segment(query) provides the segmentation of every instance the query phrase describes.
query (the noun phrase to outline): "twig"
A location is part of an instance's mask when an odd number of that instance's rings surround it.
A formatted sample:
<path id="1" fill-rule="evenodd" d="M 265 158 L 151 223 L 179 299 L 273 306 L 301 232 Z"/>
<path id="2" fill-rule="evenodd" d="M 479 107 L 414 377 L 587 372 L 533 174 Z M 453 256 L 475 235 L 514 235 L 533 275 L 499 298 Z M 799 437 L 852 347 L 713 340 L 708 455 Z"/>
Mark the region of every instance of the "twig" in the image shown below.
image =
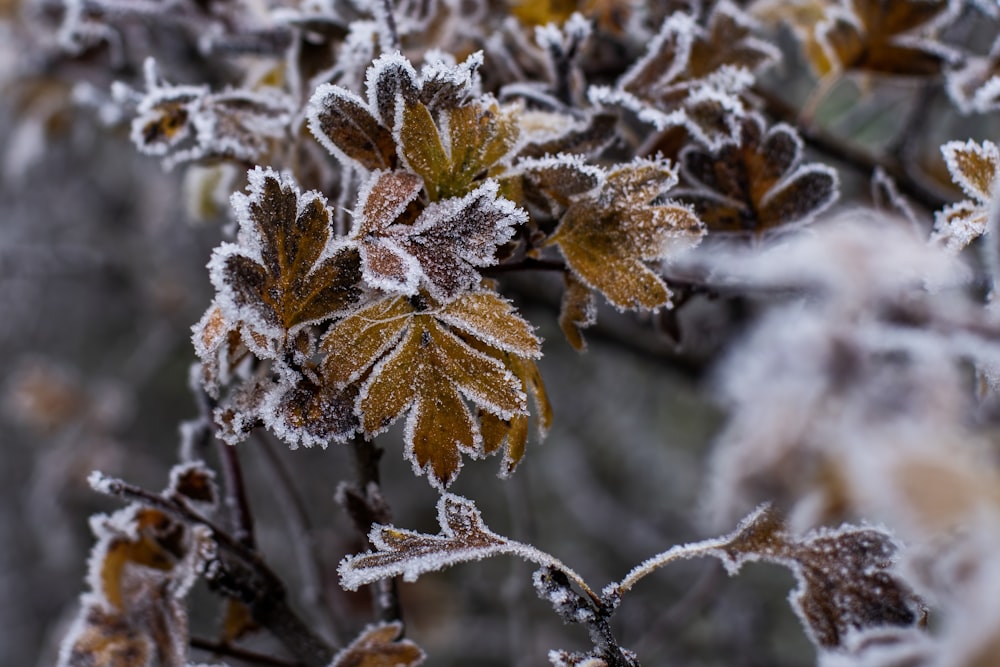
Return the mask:
<path id="1" fill-rule="evenodd" d="M 381 478 L 379 466 L 383 451 L 373 442 L 362 437 L 355 437 L 351 444 L 352 452 L 354 456 L 359 492 L 367 501 L 371 501 L 371 488 L 377 490 L 381 483 Z M 380 620 L 388 622 L 395 621 L 402 621 L 402 609 L 399 598 L 397 578 L 386 578 L 373 584 L 373 601 Z M 373 548 L 367 539 L 374 523 L 390 523 L 391 516 L 384 502 L 376 511 L 369 512 L 363 521 L 357 513 L 350 513 L 358 529 L 364 537 L 368 547 Z M 368 509 L 372 509 L 372 503 L 368 502 Z"/>
<path id="2" fill-rule="evenodd" d="M 287 604 L 287 593 L 282 581 L 258 554 L 196 511 L 180 497 L 167 498 L 118 479 L 101 476 L 91 480 L 92 487 L 105 494 L 136 502 L 159 509 L 184 522 L 201 525 L 209 529 L 216 544 L 236 560 L 216 560 L 217 567 L 209 566 L 206 577 L 210 585 L 247 604 L 255 621 L 270 631 L 306 667 L 327 667 L 335 652 L 302 621 Z"/>
<path id="3" fill-rule="evenodd" d="M 766 111 L 776 119 L 795 126 L 803 138 L 811 147 L 856 169 L 870 175 L 879 165 L 895 181 L 900 189 L 927 209 L 932 211 L 940 209 L 948 203 L 946 199 L 935 193 L 912 177 L 901 162 L 890 156 L 877 156 L 847 143 L 845 139 L 833 136 L 821 128 L 812 125 L 800 123 L 799 114 L 796 109 L 772 92 L 757 87 L 752 92 L 763 101 Z"/>
<path id="4" fill-rule="evenodd" d="M 224 479 L 225 497 L 225 504 L 230 513 L 235 539 L 251 549 L 255 548 L 255 543 L 253 519 L 244 482 L 242 469 L 236 447 L 216 438 L 217 450 L 219 454 Z"/>
<path id="5" fill-rule="evenodd" d="M 391 49 L 398 50 L 402 47 L 394 15 L 392 4 L 392 0 L 381 0 L 381 3 L 374 5 L 380 9 L 379 12 L 384 23 L 389 37 L 389 45 Z"/>
<path id="6" fill-rule="evenodd" d="M 190 637 L 189 645 L 194 648 L 205 651 L 217 656 L 225 656 L 235 658 L 246 662 L 277 667 L 303 667 L 302 663 L 288 661 L 268 655 L 257 653 L 229 644 L 197 637 Z"/>
<path id="7" fill-rule="evenodd" d="M 485 268 L 482 272 L 485 275 L 493 275 L 520 271 L 533 270 L 556 271 L 565 271 L 567 268 L 564 262 L 556 260 L 540 259 L 526 257 L 516 261 Z"/>

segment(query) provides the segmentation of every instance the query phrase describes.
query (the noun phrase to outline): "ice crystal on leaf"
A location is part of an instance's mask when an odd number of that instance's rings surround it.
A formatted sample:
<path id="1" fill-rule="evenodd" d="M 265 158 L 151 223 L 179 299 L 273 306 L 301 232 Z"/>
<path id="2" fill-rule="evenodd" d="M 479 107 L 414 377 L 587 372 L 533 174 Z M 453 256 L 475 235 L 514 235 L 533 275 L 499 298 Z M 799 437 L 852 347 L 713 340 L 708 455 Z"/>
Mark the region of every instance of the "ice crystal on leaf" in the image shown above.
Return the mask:
<path id="1" fill-rule="evenodd" d="M 933 239 L 953 251 L 958 251 L 986 232 L 990 206 L 993 199 L 1000 165 L 1000 151 L 993 142 L 985 141 L 981 145 L 971 141 L 963 142 L 954 141 L 940 147 L 953 181 L 961 187 L 968 199 L 948 206 L 936 213 Z"/>
<path id="2" fill-rule="evenodd" d="M 889 2 L 878 0 L 841 0 L 828 3 L 821 11 L 813 13 L 799 13 L 793 23 L 808 58 L 816 72 L 821 76 L 836 71 L 859 71 L 898 76 L 936 77 L 941 75 L 946 67 L 957 60 L 957 52 L 936 39 L 933 34 L 941 25 L 951 19 L 958 4 L 949 0 L 900 0 Z"/>
<path id="3" fill-rule="evenodd" d="M 808 223 L 837 199 L 839 182 L 836 172 L 830 167 L 817 163 L 801 164 L 802 142 L 793 128 L 782 123 L 766 130 L 763 118 L 756 113 L 743 118 L 737 143 L 725 145 L 715 151 L 707 151 L 691 145 L 681 153 L 681 171 L 685 187 L 674 194 L 678 199 L 692 205 L 709 232 L 736 232 L 762 234 L 780 228 Z"/>
<path id="4" fill-rule="evenodd" d="M 146 92 L 137 96 L 136 116 L 132 122 L 132 140 L 140 151 L 149 155 L 164 156 L 164 165 L 169 168 L 181 162 L 211 158 L 226 158 L 245 161 L 256 161 L 269 152 L 273 143 L 286 138 L 293 111 L 291 100 L 278 90 L 269 88 L 258 91 L 236 89 L 213 93 L 207 86 L 173 85 L 161 81 L 154 60 L 148 59 L 145 66 Z M 120 86 L 115 90 L 120 98 L 130 97 L 130 92 Z"/>
<path id="5" fill-rule="evenodd" d="M 746 112 L 740 96 L 751 84 L 755 73 L 780 60 L 780 52 L 772 45 L 755 37 L 753 20 L 732 2 L 724 1 L 714 6 L 703 28 L 692 14 L 677 11 L 667 17 L 644 57 L 638 60 L 620 79 L 616 89 L 594 87 L 589 94 L 595 102 L 621 106 L 637 113 L 639 118 L 661 129 L 683 126 L 695 137 L 713 148 L 735 136 L 739 127 L 734 123 Z"/>
<path id="6" fill-rule="evenodd" d="M 907 584 L 892 571 L 900 546 L 890 534 L 876 527 L 843 526 L 838 529 L 820 529 L 798 537 L 787 532 L 781 519 L 773 509 L 764 507 L 745 519 L 734 534 L 714 551 L 732 575 L 746 562 L 763 561 L 785 565 L 795 574 L 798 584 L 790 597 L 792 607 L 802 620 L 808 634 L 817 646 L 830 649 L 842 646 L 846 638 L 858 632 L 890 626 L 908 627 L 921 625 L 925 622 L 926 609 Z"/>
<path id="7" fill-rule="evenodd" d="M 425 658 L 424 652 L 411 640 L 401 638 L 404 626 L 398 621 L 367 626 L 355 639 L 337 654 L 329 667 L 415 667 L 423 663 Z"/>
<path id="8" fill-rule="evenodd" d="M 519 160 L 511 169 L 506 170 L 498 177 L 502 185 L 502 193 L 509 198 L 556 218 L 569 206 L 573 198 L 596 189 L 604 180 L 604 172 L 600 167 L 590 164 L 580 155 L 559 154 L 542 158 L 531 158 Z"/>
<path id="9" fill-rule="evenodd" d="M 952 101 L 963 114 L 986 114 L 1000 109 L 1000 39 L 997 38 L 987 56 L 968 55 L 960 66 L 949 70 L 946 74 L 947 91 Z M 998 5 L 993 5 L 995 12 Z"/>
<path id="10" fill-rule="evenodd" d="M 429 203 L 416 218 L 404 214 L 421 189 L 421 179 L 408 172 L 375 172 L 359 195 L 358 214 L 352 234 L 360 247 L 365 281 L 382 289 L 413 295 L 421 285 L 426 288 L 437 298 L 446 299 L 475 286 L 481 278 L 475 267 L 495 264 L 496 248 L 511 238 L 515 227 L 524 223 L 528 216 L 511 202 L 498 196 L 498 183 L 489 180 L 465 196 Z"/>
<path id="11" fill-rule="evenodd" d="M 346 164 L 356 164 L 370 170 L 395 168 L 400 157 L 411 161 L 410 166 L 424 178 L 430 197 L 463 195 L 472 188 L 472 179 L 506 153 L 516 136 L 517 127 L 509 113 L 501 110 L 492 98 L 480 95 L 478 69 L 482 62 L 481 54 L 472 54 L 463 63 L 455 64 L 429 56 L 419 74 L 408 60 L 398 53 L 382 54 L 368 69 L 366 76 L 367 100 L 344 87 L 328 84 L 321 85 L 312 96 L 307 111 L 310 130 L 324 146 Z M 439 119 L 445 129 L 440 136 L 435 122 Z M 432 176 L 449 179 L 439 183 Z"/>
<path id="12" fill-rule="evenodd" d="M 424 574 L 446 568 L 458 563 L 480 560 L 502 554 L 513 554 L 534 562 L 544 561 L 551 562 L 552 558 L 532 548 L 492 532 L 484 523 L 479 510 L 471 500 L 447 492 L 438 500 L 437 513 L 441 532 L 435 536 L 385 525 L 375 525 L 368 538 L 376 550 L 368 553 L 346 557 L 338 567 L 342 586 L 348 590 L 356 590 L 361 586 L 389 577 L 402 576 L 404 581 L 414 581 Z"/>
<path id="13" fill-rule="evenodd" d="M 567 340 L 574 349 L 581 352 L 587 347 L 582 331 L 595 323 L 597 318 L 596 304 L 592 290 L 572 273 L 566 273 L 559 317 L 559 323 L 562 331 Z"/>
<path id="14" fill-rule="evenodd" d="M 356 248 L 332 243 L 333 231 L 330 212 L 323 197 L 314 191 L 301 194 L 292 179 L 258 167 L 249 173 L 248 195 L 237 193 L 232 197 L 239 224 L 239 243 L 226 243 L 217 248 L 210 263 L 211 277 L 219 295 L 218 302 L 226 317 L 283 344 L 302 326 L 330 319 L 338 315 L 359 297 L 360 261 Z"/>
<path id="15" fill-rule="evenodd" d="M 482 429 L 465 403 L 467 399 L 484 412 L 506 421 L 527 414 L 525 382 L 515 371 L 525 371 L 525 363 L 540 356 L 540 345 L 529 324 L 515 313 L 509 303 L 490 291 L 465 293 L 448 302 L 438 302 L 422 293 L 411 298 L 387 297 L 367 305 L 334 324 L 320 343 L 326 354 L 323 367 L 326 377 L 337 386 L 345 386 L 364 376 L 356 406 L 362 432 L 370 436 L 382 432 L 403 415 L 407 417 L 405 435 L 406 455 L 418 473 L 428 472 L 432 485 L 446 488 L 458 474 L 462 452 L 475 456 L 485 453 Z M 507 468 L 514 466 L 523 451 L 515 440 L 508 441 Z M 497 354 L 507 353 L 520 360 L 513 371 Z M 492 350 L 488 352 L 476 347 L 484 345 Z M 497 448 L 495 437 L 490 446 Z"/>
<path id="16" fill-rule="evenodd" d="M 584 284 L 603 293 L 610 303 L 620 309 L 655 309 L 670 305 L 670 291 L 665 283 L 646 263 L 669 258 L 677 249 L 696 245 L 704 233 L 701 223 L 689 209 L 675 203 L 660 203 L 668 190 L 677 183 L 676 171 L 665 162 L 637 160 L 612 170 L 597 190 L 572 202 L 548 243 L 558 245 L 570 268 Z"/>
<path id="17" fill-rule="evenodd" d="M 82 605 L 75 623 L 63 642 L 59 662 L 60 667 L 145 667 L 156 664 L 166 667 L 184 667 L 187 653 L 187 615 L 182 603 L 211 552 L 207 530 L 184 525 L 158 509 L 133 504 L 110 515 L 97 515 L 92 520 L 92 527 L 98 539 L 91 553 L 88 578 L 91 591 L 82 596 Z M 210 508 L 215 505 L 216 495 L 212 473 L 199 463 L 179 465 L 171 473 L 171 482 L 163 497 L 182 497 L 186 500 Z M 92 485 L 101 490 L 109 481 L 96 472 L 91 478 Z"/>
<path id="18" fill-rule="evenodd" d="M 419 101 L 412 104 L 405 104 L 397 111 L 400 155 L 411 170 L 421 176 L 431 201 L 464 196 L 478 185 L 478 181 L 510 152 L 518 139 L 518 127 L 513 110 L 502 109 L 493 98 L 483 97 L 475 102 L 443 109 L 436 119 L 431 107 Z"/>

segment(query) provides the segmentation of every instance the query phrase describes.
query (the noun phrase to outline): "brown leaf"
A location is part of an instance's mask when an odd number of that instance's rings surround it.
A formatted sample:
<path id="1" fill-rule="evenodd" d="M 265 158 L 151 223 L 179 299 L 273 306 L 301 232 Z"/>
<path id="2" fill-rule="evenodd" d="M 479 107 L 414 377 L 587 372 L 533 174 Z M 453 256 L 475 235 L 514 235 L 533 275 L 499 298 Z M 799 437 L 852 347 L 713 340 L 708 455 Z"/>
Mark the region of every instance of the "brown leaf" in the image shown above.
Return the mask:
<path id="1" fill-rule="evenodd" d="M 293 182 L 269 169 L 256 168 L 249 173 L 249 195 L 235 194 L 234 202 L 240 226 L 239 244 L 225 244 L 217 248 L 210 263 L 212 280 L 219 294 L 219 303 L 226 317 L 232 321 L 245 323 L 252 330 L 267 334 L 281 345 L 300 326 L 334 318 L 359 297 L 360 259 L 356 250 L 346 245 L 330 249 L 333 232 L 330 212 L 321 196 L 316 193 L 301 195 Z"/>
<path id="2" fill-rule="evenodd" d="M 414 209 L 408 208 L 420 189 L 418 177 L 406 172 L 376 172 L 359 194 L 359 215 L 350 236 L 357 240 L 361 254 L 364 278 L 370 284 L 385 290 L 414 295 L 421 286 L 427 289 L 437 298 L 446 299 L 477 285 L 482 279 L 476 267 L 495 265 L 497 248 L 511 238 L 515 227 L 524 223 L 528 217 L 510 201 L 498 196 L 499 186 L 494 180 L 488 180 L 461 198 L 452 198 L 430 203 L 413 220 Z"/>
<path id="3" fill-rule="evenodd" d="M 468 400 L 482 410 L 505 420 L 528 413 L 522 380 L 501 361 L 475 348 L 457 332 L 518 357 L 537 357 L 540 353 L 539 345 L 530 328 L 505 301 L 490 293 L 474 292 L 443 304 L 421 295 L 408 299 L 401 297 L 384 298 L 333 324 L 320 345 L 329 352 L 323 366 L 325 375 L 332 383 L 343 386 L 363 377 L 357 408 L 363 433 L 370 436 L 383 431 L 403 415 L 407 417 L 405 435 L 406 455 L 418 473 L 428 472 L 432 485 L 444 488 L 456 477 L 461 463 L 461 451 L 476 457 L 484 453 L 480 426 L 466 404 Z"/>
<path id="4" fill-rule="evenodd" d="M 927 614 L 923 604 L 904 581 L 891 571 L 899 545 L 888 533 L 876 528 L 845 525 L 835 530 L 821 529 L 799 537 L 788 533 L 780 516 L 772 508 L 764 507 L 744 520 L 734 535 L 717 549 L 731 574 L 745 563 L 760 560 L 777 563 L 791 568 L 799 583 L 790 598 L 791 604 L 802 620 L 811 639 L 821 648 L 840 647 L 848 636 L 857 632 L 890 626 L 909 627 L 922 625 Z"/>
<path id="5" fill-rule="evenodd" d="M 438 520 L 442 531 L 435 536 L 383 525 L 374 526 L 369 538 L 376 551 L 345 558 L 338 568 L 342 586 L 348 590 L 355 590 L 361 586 L 387 577 L 402 576 L 405 581 L 415 581 L 421 574 L 442 569 L 457 563 L 483 559 L 510 550 L 512 543 L 505 538 L 492 532 L 485 526 L 480 513 L 471 500 L 445 492 L 438 502 Z"/>
<path id="6" fill-rule="evenodd" d="M 641 160 L 620 167 L 609 174 L 600 190 L 574 201 L 567 210 L 558 227 L 546 243 L 558 244 L 570 268 L 584 284 L 602 292 L 610 303 L 621 309 L 654 309 L 670 305 L 670 292 L 665 283 L 645 262 L 664 259 L 671 253 L 671 246 L 698 244 L 702 234 L 701 224 L 691 211 L 679 205 L 656 203 L 676 181 L 676 172 L 665 163 Z"/>
<path id="7" fill-rule="evenodd" d="M 796 27 L 808 57 L 819 76 L 835 70 L 862 71 L 899 76 L 938 77 L 944 68 L 956 61 L 956 52 L 930 35 L 941 21 L 948 19 L 952 5 L 945 0 L 900 0 L 892 2 L 877 0 L 851 0 L 845 3 L 828 5 L 822 14 L 799 15 Z"/>
<path id="8" fill-rule="evenodd" d="M 368 169 L 391 169 L 395 163 L 396 148 L 390 128 L 381 124 L 372 113 L 367 103 L 356 95 L 338 86 L 326 84 L 318 88 L 311 99 L 308 114 L 310 130 L 323 145 L 346 164 L 354 162 Z"/>
<path id="9" fill-rule="evenodd" d="M 497 102 L 488 96 L 474 102 L 460 106 L 442 109 L 438 121 L 442 128 L 446 128 L 446 137 L 439 129 L 431 108 L 421 102 L 407 104 L 402 111 L 399 129 L 400 153 L 411 170 L 422 177 L 426 191 L 431 201 L 455 197 L 462 197 L 477 187 L 490 170 L 511 151 L 518 138 L 518 127 L 513 110 L 501 108 Z"/>
<path id="10" fill-rule="evenodd" d="M 764 120 L 754 113 L 742 121 L 739 144 L 727 144 L 717 151 L 711 152 L 692 146 L 681 153 L 682 174 L 688 187 L 678 192 L 678 199 L 691 204 L 710 232 L 736 232 L 760 235 L 772 230 L 797 224 L 805 224 L 832 204 L 838 194 L 838 179 L 835 170 L 820 164 L 801 164 L 801 141 L 791 127 L 780 124 L 765 132 Z"/>
<path id="11" fill-rule="evenodd" d="M 209 537 L 206 529 L 188 527 L 158 509 L 133 504 L 108 516 L 95 517 L 92 526 L 98 538 L 90 556 L 88 581 L 92 590 L 82 596 L 79 616 L 62 643 L 59 667 L 182 667 L 186 664 L 188 636 L 186 612 L 181 602 L 195 581 L 206 556 Z M 162 495 L 167 498 L 179 495 L 200 502 L 214 502 L 215 494 L 210 472 L 199 462 L 176 466 L 171 472 L 171 483 Z M 98 475 L 91 480 L 95 486 L 104 483 Z"/>
<path id="12" fill-rule="evenodd" d="M 954 141 L 946 144 L 940 148 L 953 181 L 961 187 L 969 199 L 948 206 L 935 214 L 935 224 L 932 239 L 953 251 L 959 251 L 985 232 L 997 177 L 1000 172 L 1000 150 L 993 142 L 985 141 L 980 144 L 971 141 L 963 142 Z"/>
<path id="13" fill-rule="evenodd" d="M 425 656 L 419 646 L 407 639 L 401 639 L 403 627 L 399 620 L 388 623 L 381 623 L 367 627 L 347 646 L 336 655 L 330 667 L 416 667 L 424 662 Z"/>
<path id="14" fill-rule="evenodd" d="M 596 306 L 592 290 L 571 273 L 564 273 L 564 287 L 559 318 L 559 324 L 567 340 L 573 348 L 580 352 L 586 350 L 586 341 L 583 336 L 583 329 L 588 328 L 596 322 Z"/>
<path id="15" fill-rule="evenodd" d="M 261 411 L 264 424 L 293 448 L 300 444 L 307 446 L 319 445 L 324 447 L 333 442 L 345 442 L 357 432 L 358 422 L 354 409 L 359 387 L 355 384 L 340 388 L 323 376 L 312 378 L 295 373 L 290 384 L 282 384 L 269 395 Z"/>

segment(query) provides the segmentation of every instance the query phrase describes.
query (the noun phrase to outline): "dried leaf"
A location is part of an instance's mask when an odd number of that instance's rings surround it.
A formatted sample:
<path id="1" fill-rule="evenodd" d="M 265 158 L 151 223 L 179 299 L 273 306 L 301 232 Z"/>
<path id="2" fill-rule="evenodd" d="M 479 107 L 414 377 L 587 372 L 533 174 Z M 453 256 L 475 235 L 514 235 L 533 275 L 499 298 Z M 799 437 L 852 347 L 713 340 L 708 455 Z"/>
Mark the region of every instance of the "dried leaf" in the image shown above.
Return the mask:
<path id="1" fill-rule="evenodd" d="M 207 530 L 182 524 L 158 509 L 132 504 L 110 516 L 99 515 L 92 518 L 92 527 L 98 538 L 90 556 L 88 579 L 91 591 L 82 596 L 80 614 L 61 644 L 59 667 L 148 667 L 154 664 L 164 667 L 184 667 L 188 644 L 187 619 L 182 601 L 194 583 L 211 549 Z M 211 507 L 217 499 L 212 474 L 203 464 L 197 462 L 177 466 L 171 472 L 170 486 L 162 494 L 167 497 L 179 495 Z M 105 478 L 95 473 L 90 482 L 97 489 L 107 482 Z"/>
<path id="2" fill-rule="evenodd" d="M 535 159 L 526 159 L 519 161 L 516 165 L 499 176 L 503 194 L 511 199 L 557 217 L 568 207 L 572 199 L 593 190 L 601 184 L 604 174 L 602 169 L 586 162 L 582 156 L 576 155 L 561 154 L 553 156 Z"/>
<path id="3" fill-rule="evenodd" d="M 395 162 L 396 147 L 391 131 L 377 120 L 366 102 L 351 92 L 338 86 L 324 84 L 317 89 L 310 100 L 307 112 L 309 127 L 313 134 L 326 148 L 346 165 L 356 163 L 368 169 L 391 169 Z"/>
<path id="4" fill-rule="evenodd" d="M 676 182 L 676 173 L 667 163 L 638 160 L 611 171 L 598 191 L 574 201 L 567 210 L 558 227 L 547 243 L 558 244 L 570 268 L 584 284 L 602 292 L 610 303 L 621 309 L 654 309 L 670 305 L 670 292 L 665 283 L 645 262 L 666 259 L 677 247 L 698 244 L 703 233 L 701 223 L 690 210 L 680 205 L 657 203 Z"/>
<path id="5" fill-rule="evenodd" d="M 597 315 L 596 306 L 593 291 L 571 273 L 565 273 L 564 278 L 564 287 L 559 318 L 559 324 L 567 340 L 573 348 L 580 352 L 586 350 L 586 343 L 582 331 L 595 323 Z"/>
<path id="6" fill-rule="evenodd" d="M 320 344 L 328 353 L 323 366 L 325 377 L 339 387 L 363 378 L 356 408 L 364 434 L 372 436 L 385 430 L 400 417 L 407 416 L 405 435 L 406 455 L 419 475 L 426 471 L 432 484 L 443 489 L 457 476 L 461 463 L 461 451 L 474 456 L 484 455 L 481 427 L 466 405 L 467 400 L 485 412 L 505 420 L 527 414 L 525 383 L 500 360 L 470 345 L 469 338 L 517 357 L 534 358 L 540 355 L 539 341 L 506 301 L 489 292 L 473 292 L 441 304 L 420 294 L 412 298 L 391 297 L 372 303 L 333 325 Z"/>
<path id="7" fill-rule="evenodd" d="M 677 192 L 678 199 L 691 204 L 710 232 L 735 232 L 761 234 L 780 228 L 807 223 L 833 203 L 838 195 L 838 179 L 835 170 L 820 164 L 800 164 L 802 148 L 801 141 L 791 126 L 778 124 L 765 132 L 764 120 L 755 113 L 742 120 L 739 144 L 727 144 L 717 151 L 711 152 L 692 146 L 681 153 L 681 167 L 685 183 L 692 186 Z"/>
<path id="8" fill-rule="evenodd" d="M 322 196 L 314 192 L 301 194 L 291 179 L 259 167 L 249 172 L 249 195 L 237 194 L 232 198 L 239 222 L 239 244 L 224 244 L 215 250 L 209 266 L 213 283 L 219 292 L 218 302 L 226 319 L 245 324 L 252 330 L 263 333 L 282 344 L 302 326 L 334 318 L 359 297 L 360 261 L 357 250 L 345 245 L 334 246 L 331 214 Z M 267 350 L 253 350 L 260 356 L 268 356 Z"/>
<path id="9" fill-rule="evenodd" d="M 482 559 L 510 551 L 515 544 L 489 530 L 484 524 L 480 513 L 472 501 L 446 492 L 438 502 L 438 521 L 442 530 L 437 536 L 381 525 L 374 526 L 368 538 L 376 551 L 345 558 L 338 567 L 342 586 L 348 590 L 355 590 L 361 586 L 389 577 L 402 576 L 405 581 L 414 581 L 423 574 L 443 569 L 458 563 Z"/>
<path id="10" fill-rule="evenodd" d="M 332 442 L 346 442 L 357 432 L 358 422 L 354 409 L 358 393 L 358 385 L 339 387 L 320 375 L 312 377 L 285 370 L 289 377 L 288 381 L 277 383 L 258 409 L 263 423 L 284 442 L 294 448 L 300 445 L 325 447 Z"/>
<path id="11" fill-rule="evenodd" d="M 415 643 L 407 639 L 401 639 L 403 625 L 398 621 L 382 623 L 366 627 L 355 639 L 336 655 L 329 667 L 416 667 L 424 662 L 425 654 Z"/>
<path id="12" fill-rule="evenodd" d="M 406 105 L 398 112 L 399 142 L 400 155 L 412 171 L 421 176 L 431 201 L 463 196 L 477 187 L 484 176 L 513 149 L 518 137 L 518 127 L 513 110 L 501 108 L 495 100 L 487 96 L 469 104 L 442 110 L 439 121 L 440 130 L 430 107 L 421 102 Z"/>
<path id="13" fill-rule="evenodd" d="M 962 189 L 969 199 L 948 206 L 936 213 L 932 240 L 943 245 L 952 252 L 957 252 L 986 232 L 990 206 L 992 200 L 997 175 L 1000 171 L 1000 149 L 988 140 L 980 144 L 971 141 L 963 142 L 956 141 L 945 144 L 941 150 L 952 178 Z"/>
<path id="14" fill-rule="evenodd" d="M 593 102 L 627 108 L 637 114 L 640 120 L 650 123 L 660 130 L 683 126 L 697 140 L 714 149 L 734 139 L 739 130 L 738 121 L 746 112 L 740 97 L 754 81 L 754 74 L 780 59 L 780 51 L 769 43 L 754 37 L 755 26 L 752 19 L 729 0 L 714 5 L 705 27 L 700 26 L 694 15 L 679 11 L 670 14 L 642 57 L 621 77 L 614 89 L 596 86 L 588 92 Z"/>
<path id="15" fill-rule="evenodd" d="M 859 527 L 847 525 L 835 530 L 821 529 L 799 537 L 786 532 L 783 521 L 774 510 L 765 506 L 745 519 L 735 533 L 714 551 L 732 575 L 747 562 L 759 561 L 774 562 L 790 568 L 799 583 L 789 598 L 793 608 L 799 616 L 809 636 L 818 647 L 837 648 L 851 635 L 888 626 L 909 627 L 924 625 L 926 610 L 921 601 L 898 575 L 890 571 L 900 546 L 887 532 L 874 527 Z"/>
<path id="16" fill-rule="evenodd" d="M 526 222 L 528 215 L 510 201 L 498 196 L 499 187 L 495 181 L 488 180 L 461 198 L 452 198 L 430 203 L 413 219 L 413 210 L 407 207 L 414 201 L 420 188 L 419 179 L 408 172 L 376 172 L 359 194 L 359 214 L 351 234 L 359 244 L 365 281 L 384 290 L 414 295 L 420 286 L 428 289 L 436 298 L 447 299 L 478 284 L 481 278 L 476 268 L 496 264 L 496 249 L 513 236 L 514 228 Z"/>
<path id="17" fill-rule="evenodd" d="M 945 67 L 957 61 L 957 52 L 933 37 L 934 30 L 951 18 L 955 5 L 947 0 L 902 0 L 891 2 L 876 0 L 851 0 L 828 6 L 820 16 L 799 14 L 796 18 L 806 21 L 795 26 L 811 64 L 820 76 L 835 71 L 863 71 L 889 75 L 929 77 L 941 75 Z"/>
<path id="18" fill-rule="evenodd" d="M 132 123 L 131 138 L 141 153 L 165 157 L 164 164 L 168 169 L 181 162 L 211 158 L 227 158 L 244 161 L 257 161 L 269 152 L 273 143 L 286 138 L 292 115 L 291 99 L 276 89 L 257 91 L 238 89 L 212 93 L 207 86 L 178 86 L 165 83 L 158 75 L 154 60 L 148 59 L 145 64 L 146 92 L 139 97 L 136 116 Z"/>

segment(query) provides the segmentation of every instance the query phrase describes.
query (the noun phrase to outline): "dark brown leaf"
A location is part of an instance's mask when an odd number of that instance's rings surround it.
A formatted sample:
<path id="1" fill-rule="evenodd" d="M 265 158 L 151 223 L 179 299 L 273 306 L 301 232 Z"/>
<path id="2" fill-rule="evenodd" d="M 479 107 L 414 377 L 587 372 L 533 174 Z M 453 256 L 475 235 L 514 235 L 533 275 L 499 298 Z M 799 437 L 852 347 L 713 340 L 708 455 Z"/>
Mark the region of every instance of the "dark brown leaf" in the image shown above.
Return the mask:
<path id="1" fill-rule="evenodd" d="M 252 330 L 266 334 L 281 345 L 301 326 L 333 318 L 356 300 L 359 294 L 360 260 L 357 250 L 347 246 L 331 248 L 333 231 L 330 212 L 321 196 L 315 193 L 300 194 L 294 183 L 269 169 L 257 168 L 249 173 L 249 195 L 236 194 L 234 202 L 240 226 L 239 244 L 224 244 L 216 250 L 210 263 L 212 280 L 219 293 L 219 302 L 227 319 L 244 324 Z M 254 350 L 260 356 L 267 351 Z"/>

